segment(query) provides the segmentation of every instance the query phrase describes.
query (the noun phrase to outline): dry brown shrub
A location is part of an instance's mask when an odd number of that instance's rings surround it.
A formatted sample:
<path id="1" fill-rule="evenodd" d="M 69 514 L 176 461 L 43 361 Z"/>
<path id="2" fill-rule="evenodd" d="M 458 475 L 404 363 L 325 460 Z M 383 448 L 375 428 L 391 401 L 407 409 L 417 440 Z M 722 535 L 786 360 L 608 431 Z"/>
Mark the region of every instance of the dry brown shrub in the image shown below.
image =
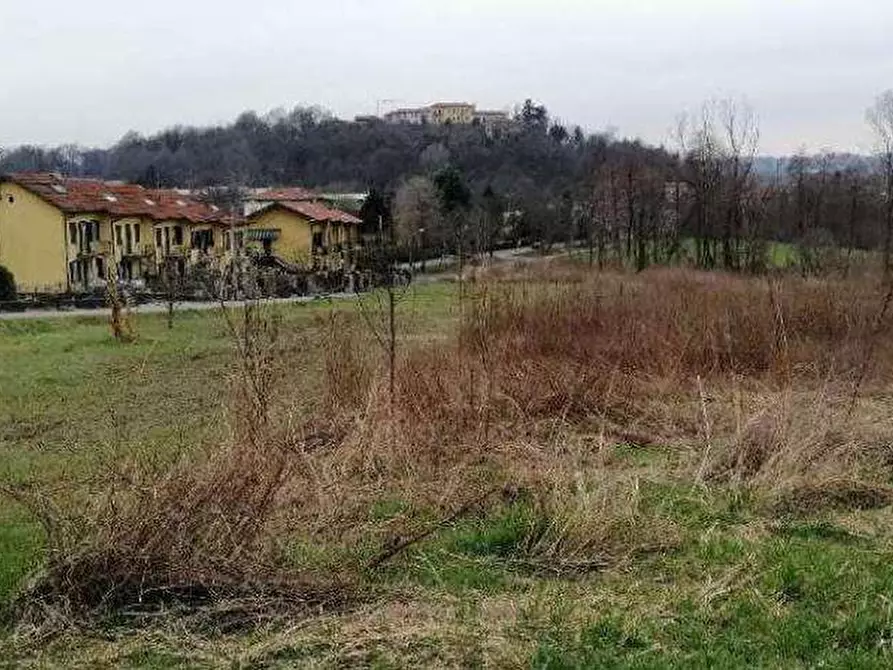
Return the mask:
<path id="1" fill-rule="evenodd" d="M 53 610 L 79 617 L 124 610 L 139 612 L 173 607 L 204 608 L 225 601 L 239 601 L 245 609 L 340 603 L 350 588 L 340 574 L 320 575 L 285 569 L 270 530 L 278 520 L 284 488 L 309 481 L 306 455 L 336 439 L 314 428 L 325 424 L 311 419 L 290 430 L 281 424 L 277 410 L 288 405 L 276 397 L 277 384 L 289 373 L 281 355 L 290 344 L 279 341 L 279 317 L 250 305 L 236 314 L 226 314 L 237 354 L 232 384 L 232 404 L 228 413 L 231 435 L 224 444 L 185 455 L 172 465 L 155 466 L 138 455 L 96 485 L 72 506 L 72 491 L 60 491 L 54 496 L 27 487 L 4 491 L 31 508 L 46 530 L 46 561 L 40 573 L 18 601 L 24 618 L 39 619 L 44 611 Z"/>
<path id="2" fill-rule="evenodd" d="M 354 517 L 379 496 L 397 497 L 448 511 L 492 485 L 535 490 L 543 519 L 575 518 L 573 522 L 554 521 L 554 528 L 594 527 L 575 536 L 605 537 L 613 523 L 639 528 L 640 540 L 649 533 L 625 520 L 619 509 L 594 507 L 587 516 L 574 504 L 582 490 L 574 489 L 574 477 L 534 459 L 546 477 L 531 483 L 516 465 L 531 460 L 529 449 L 508 448 L 525 439 L 556 463 L 568 463 L 568 455 L 556 445 L 567 432 L 596 432 L 602 439 L 651 444 L 690 444 L 697 478 L 780 491 L 847 473 L 857 479 L 866 476 L 878 459 L 853 438 L 847 398 L 871 389 L 892 370 L 887 323 L 877 323 L 884 295 L 870 279 L 850 282 L 785 278 L 771 280 L 680 270 L 656 270 L 636 275 L 580 273 L 578 269 L 563 269 L 574 280 L 549 281 L 525 264 L 523 279 L 476 284 L 462 311 L 466 315 L 457 339 L 405 350 L 399 358 L 395 401 L 376 383 L 356 406 L 357 426 L 338 447 L 333 479 L 352 484 L 331 501 L 342 510 L 355 504 Z M 574 556 L 573 541 L 552 538 L 534 544 Z M 579 466 L 579 472 L 600 473 L 605 463 L 596 459 Z M 631 498 L 616 490 L 612 498 L 631 510 Z M 866 367 L 868 348 L 875 354 Z M 711 426 L 705 436 L 704 416 Z"/>
<path id="3" fill-rule="evenodd" d="M 364 408 L 372 385 L 375 368 L 370 350 L 375 345 L 368 333 L 364 331 L 362 321 L 355 315 L 332 310 L 320 323 L 319 334 L 322 344 L 324 364 L 324 374 L 322 386 L 323 401 L 320 408 L 334 416 L 350 414 Z"/>
<path id="4" fill-rule="evenodd" d="M 394 409 L 387 417 L 402 443 L 437 457 L 459 454 L 469 445 L 479 445 L 545 420 L 579 421 L 596 420 L 613 428 L 652 431 L 656 437 L 691 434 L 692 398 L 696 399 L 698 377 L 713 390 L 778 391 L 794 382 L 805 389 L 825 384 L 830 376 L 841 386 L 857 377 L 878 305 L 875 286 L 788 279 L 779 282 L 678 270 L 658 270 L 638 276 L 603 275 L 572 283 L 501 283 L 478 285 L 457 342 L 409 350 L 399 361 Z M 889 338 L 882 339 L 873 378 L 890 371 Z"/>
<path id="5" fill-rule="evenodd" d="M 56 510 L 51 523 L 47 524 L 47 562 L 36 584 L 25 596 L 27 604 L 55 602 L 78 614 L 181 600 L 198 604 L 243 592 L 270 577 L 263 534 L 278 491 L 291 474 L 288 455 L 281 449 L 261 450 L 234 446 L 211 454 L 204 464 L 191 458 L 163 473 L 151 473 L 140 467 L 130 467 L 106 493 L 88 501 L 88 508 L 75 513 Z M 25 495 L 24 502 L 34 502 Z"/>

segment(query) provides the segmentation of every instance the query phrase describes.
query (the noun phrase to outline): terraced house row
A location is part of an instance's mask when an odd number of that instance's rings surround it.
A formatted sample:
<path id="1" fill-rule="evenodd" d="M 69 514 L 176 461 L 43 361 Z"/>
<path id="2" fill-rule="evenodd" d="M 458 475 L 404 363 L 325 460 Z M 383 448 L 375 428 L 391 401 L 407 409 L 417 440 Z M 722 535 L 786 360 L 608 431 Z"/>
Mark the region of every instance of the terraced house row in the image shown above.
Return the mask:
<path id="1" fill-rule="evenodd" d="M 184 190 L 145 188 L 137 185 L 80 178 L 69 178 L 53 173 L 19 173 L 0 176 L 0 263 L 13 272 L 20 293 L 55 293 L 85 291 L 104 286 L 109 277 L 138 284 L 157 276 L 163 267 L 182 273 L 199 262 L 226 262 L 236 255 L 275 255 L 291 263 L 331 262 L 358 241 L 359 219 L 319 202 L 315 193 L 301 189 L 273 189 L 254 192 L 245 207 L 246 216 L 230 214 Z"/>

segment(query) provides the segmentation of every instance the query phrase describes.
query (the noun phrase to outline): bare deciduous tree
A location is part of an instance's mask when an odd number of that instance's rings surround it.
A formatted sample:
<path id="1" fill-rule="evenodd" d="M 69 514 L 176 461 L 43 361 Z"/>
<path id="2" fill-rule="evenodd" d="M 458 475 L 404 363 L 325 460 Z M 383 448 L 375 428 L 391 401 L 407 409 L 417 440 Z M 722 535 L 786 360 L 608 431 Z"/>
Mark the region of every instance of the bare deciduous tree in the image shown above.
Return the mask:
<path id="1" fill-rule="evenodd" d="M 681 177 L 691 194 L 690 231 L 695 238 L 697 264 L 711 269 L 721 263 L 729 269 L 740 269 L 743 257 L 749 256 L 742 247 L 743 242 L 751 237 L 743 226 L 753 218 L 747 211 L 748 204 L 753 202 L 754 176 L 754 163 L 759 143 L 759 131 L 755 113 L 747 103 L 730 100 L 706 102 L 698 116 L 684 115 L 680 117 L 677 128 L 677 140 L 681 153 Z"/>
<path id="2" fill-rule="evenodd" d="M 394 204 L 394 222 L 396 243 L 400 246 L 417 252 L 423 251 L 428 247 L 441 246 L 447 242 L 440 215 L 437 191 L 431 180 L 425 177 L 417 176 L 405 181 L 397 191 Z"/>
<path id="3" fill-rule="evenodd" d="M 883 259 L 885 275 L 889 277 L 891 270 L 891 242 L 893 242 L 893 90 L 887 90 L 878 96 L 873 105 L 866 111 L 867 120 L 875 136 L 879 163 L 878 167 L 883 181 L 883 220 L 884 226 Z"/>

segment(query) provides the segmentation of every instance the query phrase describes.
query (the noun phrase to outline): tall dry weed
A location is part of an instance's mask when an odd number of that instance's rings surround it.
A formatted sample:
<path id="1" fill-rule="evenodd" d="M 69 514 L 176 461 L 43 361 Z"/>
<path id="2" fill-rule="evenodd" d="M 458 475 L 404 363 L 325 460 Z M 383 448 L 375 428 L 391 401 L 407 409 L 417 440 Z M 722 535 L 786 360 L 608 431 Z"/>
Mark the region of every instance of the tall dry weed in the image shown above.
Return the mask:
<path id="1" fill-rule="evenodd" d="M 709 387 L 782 390 L 794 379 L 801 388 L 818 388 L 830 375 L 836 384 L 851 382 L 858 374 L 878 303 L 875 288 L 861 283 L 791 280 L 771 284 L 764 280 L 664 269 L 637 276 L 596 276 L 579 283 L 494 283 L 481 288 L 473 308 L 468 310 L 458 345 L 419 348 L 404 355 L 398 365 L 396 417 L 403 439 L 434 454 L 455 453 L 467 444 L 484 441 L 506 428 L 514 432 L 539 420 L 598 421 L 616 428 L 652 430 L 656 436 L 684 434 L 693 430 L 690 406 L 697 398 L 697 378 L 702 378 Z M 880 352 L 869 376 L 876 379 L 891 368 L 890 341 L 888 337 L 878 344 Z"/>
<path id="2" fill-rule="evenodd" d="M 515 464 L 530 460 L 530 452 L 508 448 L 522 440 L 535 445 L 557 463 L 569 462 L 561 443 L 570 434 L 596 434 L 599 444 L 669 445 L 690 451 L 694 478 L 778 490 L 827 480 L 834 473 L 860 479 L 878 459 L 853 436 L 860 429 L 847 419 L 842 397 L 881 388 L 893 362 L 887 317 L 877 321 L 884 294 L 873 281 L 807 280 L 796 278 L 753 278 L 679 270 L 656 270 L 636 275 L 603 273 L 553 281 L 526 268 L 524 280 L 478 282 L 469 292 L 460 334 L 450 340 L 406 349 L 398 360 L 393 409 L 382 386 L 373 382 L 364 398 L 354 393 L 356 427 L 337 448 L 336 480 L 352 483 L 337 500 L 342 509 L 355 504 L 354 516 L 378 497 L 400 497 L 449 510 L 493 484 L 513 487 L 524 481 Z M 550 527 L 585 528 L 594 537 L 615 522 L 631 527 L 617 510 L 593 508 L 588 519 L 574 501 L 587 499 L 569 476 L 537 461 L 550 478 L 530 485 L 541 494 L 539 508 L 543 519 L 575 518 L 575 522 L 549 522 Z M 574 542 L 554 538 L 530 545 L 560 547 L 569 554 Z M 580 472 L 601 473 L 602 461 L 595 457 L 580 467 Z M 865 366 L 868 341 L 872 342 L 871 366 Z M 624 509 L 632 498 L 616 493 Z"/>

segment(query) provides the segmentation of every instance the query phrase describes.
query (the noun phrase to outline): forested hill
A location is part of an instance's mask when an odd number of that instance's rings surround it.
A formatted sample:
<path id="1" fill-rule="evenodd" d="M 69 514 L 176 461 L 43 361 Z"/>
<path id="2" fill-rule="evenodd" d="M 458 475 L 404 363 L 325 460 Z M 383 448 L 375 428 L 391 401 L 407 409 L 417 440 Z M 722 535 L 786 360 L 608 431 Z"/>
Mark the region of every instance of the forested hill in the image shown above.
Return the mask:
<path id="1" fill-rule="evenodd" d="M 173 127 L 146 138 L 131 132 L 109 149 L 20 147 L 3 153 L 0 171 L 50 171 L 128 181 L 152 187 L 262 186 L 299 185 L 337 191 L 371 191 L 362 216 L 371 230 L 392 221 L 399 244 L 445 250 L 473 227 L 476 244 L 492 249 L 498 243 L 539 242 L 547 246 L 559 241 L 584 240 L 601 260 L 610 252 L 633 258 L 638 269 L 670 259 L 684 250 L 683 240 L 696 239 L 695 262 L 701 267 L 757 270 L 766 262 L 765 241 L 795 242 L 808 249 L 885 249 L 885 263 L 893 264 L 893 206 L 885 195 L 893 161 L 827 153 L 779 160 L 758 156 L 759 131 L 752 113 L 723 101 L 680 123 L 682 154 L 607 135 L 591 135 L 553 121 L 545 108 L 528 100 L 507 128 L 491 131 L 476 125 L 391 125 L 382 121 L 346 122 L 312 107 L 264 115 L 246 112 L 231 124 L 207 128 Z"/>
<path id="2" fill-rule="evenodd" d="M 130 181 L 152 186 L 199 187 L 214 184 L 237 183 L 251 185 L 303 184 L 307 186 L 353 190 L 373 187 L 390 191 L 413 174 L 429 173 L 448 163 L 460 169 L 474 189 L 480 191 L 489 186 L 500 193 L 560 193 L 579 185 L 594 163 L 612 157 L 664 163 L 670 158 L 664 151 L 634 142 L 620 141 L 601 135 L 586 136 L 580 128 L 569 128 L 550 120 L 547 109 L 527 101 L 510 129 L 492 134 L 477 126 L 410 126 L 371 121 L 357 123 L 340 120 L 312 107 L 260 115 L 249 111 L 229 125 L 201 128 L 179 126 L 146 137 L 130 132 L 110 149 L 88 149 L 72 146 L 53 148 L 25 146 L 5 151 L 0 165 L 0 171 L 41 170 Z"/>

